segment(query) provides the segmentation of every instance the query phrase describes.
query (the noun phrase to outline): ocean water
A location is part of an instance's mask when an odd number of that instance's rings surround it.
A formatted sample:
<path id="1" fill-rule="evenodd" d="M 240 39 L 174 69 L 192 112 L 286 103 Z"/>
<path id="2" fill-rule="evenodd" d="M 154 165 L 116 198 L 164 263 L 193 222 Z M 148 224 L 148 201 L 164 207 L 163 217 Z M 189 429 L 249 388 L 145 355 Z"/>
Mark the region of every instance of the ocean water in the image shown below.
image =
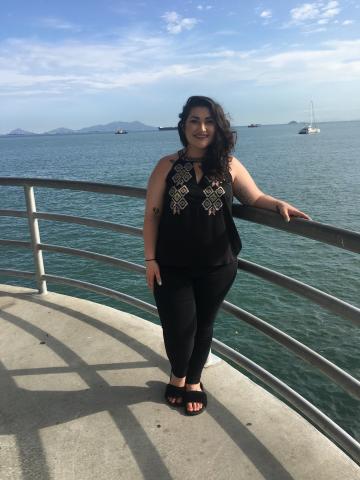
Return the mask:
<path id="1" fill-rule="evenodd" d="M 316 221 L 359 232 L 360 218 L 359 200 L 360 170 L 360 122 L 322 123 L 320 136 L 298 135 L 299 125 L 273 125 L 252 129 L 237 127 L 238 140 L 235 154 L 245 165 L 264 192 L 288 201 L 307 213 Z M 130 133 L 126 135 L 102 134 L 0 138 L 0 176 L 32 177 L 79 180 L 145 187 L 150 173 L 159 158 L 180 148 L 177 131 Z M 356 377 L 360 377 L 359 330 L 348 321 L 330 313 L 306 300 L 244 272 L 240 272 L 227 299 L 281 329 L 318 352 Z M 240 220 L 235 220 L 244 243 L 241 257 L 291 276 L 358 306 L 360 289 L 359 260 L 355 254 L 310 240 Z M 221 312 L 215 324 L 215 337 L 252 359 L 279 377 L 321 409 L 353 436 L 360 438 L 360 404 L 309 365 L 252 328 Z M 55 212 L 104 219 L 138 227 L 142 226 L 144 202 L 139 199 L 72 191 L 35 188 L 38 211 Z M 41 221 L 41 242 L 80 248 L 127 259 L 137 263 L 143 263 L 143 246 L 140 238 L 75 225 Z M 123 291 L 130 294 L 136 291 L 139 298 L 152 303 L 154 299 L 146 287 L 144 277 L 83 259 L 45 252 L 44 259 L 47 273 L 76 278 Z M 2 246 L 0 250 L 0 267 L 33 270 L 32 255 L 28 251 Z M 73 294 L 118 308 L 122 308 L 156 322 L 155 318 L 136 309 L 88 292 L 50 284 L 49 289 L 60 293 Z M 29 240 L 26 220 L 0 217 L 0 238 Z M 1 209 L 26 209 L 22 187 L 0 187 Z M 32 283 L 24 280 L 0 277 L 0 282 L 35 287 Z"/>

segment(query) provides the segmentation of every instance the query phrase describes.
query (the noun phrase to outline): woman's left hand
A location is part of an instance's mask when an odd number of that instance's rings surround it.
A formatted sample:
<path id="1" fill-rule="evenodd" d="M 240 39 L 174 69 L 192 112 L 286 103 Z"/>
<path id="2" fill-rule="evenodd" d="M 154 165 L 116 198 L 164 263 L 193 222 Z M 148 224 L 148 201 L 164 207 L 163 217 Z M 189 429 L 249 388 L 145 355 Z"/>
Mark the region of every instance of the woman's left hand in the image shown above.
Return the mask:
<path id="1" fill-rule="evenodd" d="M 298 217 L 306 219 L 311 220 L 311 219 L 308 215 L 294 207 L 290 204 L 286 202 L 282 201 L 278 201 L 276 204 L 276 210 L 283 218 L 286 222 L 290 222 L 290 217 Z"/>

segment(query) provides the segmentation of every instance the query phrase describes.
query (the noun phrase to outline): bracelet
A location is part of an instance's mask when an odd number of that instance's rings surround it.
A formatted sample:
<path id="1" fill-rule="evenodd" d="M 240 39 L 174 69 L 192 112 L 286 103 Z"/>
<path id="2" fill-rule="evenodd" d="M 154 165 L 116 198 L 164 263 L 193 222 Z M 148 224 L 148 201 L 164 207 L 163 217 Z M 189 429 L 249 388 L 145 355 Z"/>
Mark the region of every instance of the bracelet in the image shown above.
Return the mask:
<path id="1" fill-rule="evenodd" d="M 152 259 L 145 259 L 145 262 L 153 261 L 157 260 L 154 258 Z"/>

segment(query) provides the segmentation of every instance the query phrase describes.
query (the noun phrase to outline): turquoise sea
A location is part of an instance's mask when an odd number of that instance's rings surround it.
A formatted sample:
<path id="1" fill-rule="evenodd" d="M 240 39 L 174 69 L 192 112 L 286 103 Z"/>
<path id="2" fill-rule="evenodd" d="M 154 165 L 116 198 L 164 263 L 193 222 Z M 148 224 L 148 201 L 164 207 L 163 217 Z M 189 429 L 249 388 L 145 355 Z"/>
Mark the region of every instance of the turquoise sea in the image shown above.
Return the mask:
<path id="1" fill-rule="evenodd" d="M 321 123 L 321 135 L 297 135 L 300 125 L 276 125 L 254 128 L 238 127 L 237 157 L 241 159 L 263 191 L 288 201 L 309 214 L 314 220 L 359 232 L 360 218 L 360 122 Z M 177 131 L 132 132 L 127 135 L 99 134 L 52 136 L 0 137 L 0 176 L 49 178 L 79 180 L 145 187 L 150 172 L 159 158 L 180 148 Z M 307 301 L 246 273 L 241 271 L 227 299 L 281 329 L 312 348 L 356 377 L 360 377 L 359 330 L 349 322 Z M 337 248 L 244 221 L 236 220 L 243 242 L 241 257 L 291 276 L 336 296 L 359 307 L 360 263 L 356 255 Z M 225 314 L 220 314 L 215 325 L 215 336 L 274 373 L 316 405 L 355 437 L 360 438 L 360 404 L 296 357 L 252 328 Z M 38 211 L 56 212 L 105 219 L 141 228 L 144 205 L 142 200 L 108 195 L 35 188 Z M 143 249 L 141 239 L 111 232 L 55 222 L 40 221 L 42 242 L 80 248 L 118 257 L 143 264 Z M 44 259 L 47 273 L 81 279 L 133 294 L 153 304 L 153 299 L 146 287 L 144 277 L 90 261 L 46 252 Z M 23 249 L 0 247 L 0 267 L 33 270 L 31 254 Z M 26 220 L 0 217 L 0 238 L 29 239 Z M 0 209 L 25 209 L 22 187 L 0 187 Z M 75 291 L 76 295 L 118 308 L 125 308 L 122 304 L 87 292 Z M 0 277 L 0 283 L 19 284 L 34 288 L 31 282 Z M 50 284 L 49 289 L 62 293 L 75 294 L 70 288 Z M 154 321 L 154 317 L 126 306 L 126 310 Z"/>

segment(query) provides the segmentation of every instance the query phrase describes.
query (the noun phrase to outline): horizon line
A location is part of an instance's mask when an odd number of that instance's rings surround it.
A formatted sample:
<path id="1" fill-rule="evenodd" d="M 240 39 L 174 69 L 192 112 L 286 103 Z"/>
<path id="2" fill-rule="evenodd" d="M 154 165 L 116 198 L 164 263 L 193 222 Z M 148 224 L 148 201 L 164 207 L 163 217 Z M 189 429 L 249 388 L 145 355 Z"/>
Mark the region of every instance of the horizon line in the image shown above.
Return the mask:
<path id="1" fill-rule="evenodd" d="M 75 130 L 65 127 L 59 127 L 52 130 L 55 130 L 63 128 L 69 130 L 69 133 L 58 133 L 40 132 L 26 131 L 19 127 L 16 128 L 7 133 L 0 133 L 0 137 L 22 137 L 35 135 L 36 136 L 43 136 L 72 135 L 95 134 L 99 134 L 114 133 L 111 131 L 100 131 L 80 132 L 85 128 L 92 128 L 91 126 L 89 127 L 83 127 L 77 130 Z M 317 124 L 333 123 L 346 122 L 356 122 L 360 121 L 360 117 L 355 119 L 339 120 L 330 120 L 318 121 Z M 128 132 L 135 133 L 139 132 L 154 131 L 159 131 L 157 127 L 150 125 L 143 124 L 148 128 L 137 130 L 128 130 Z M 284 123 L 257 123 L 257 125 L 262 126 L 290 125 L 292 121 Z M 251 123 L 236 125 L 232 125 L 231 128 L 237 128 L 248 127 Z M 308 121 L 293 121 L 297 124 L 308 124 Z M 22 130 L 28 133 L 16 133 L 12 134 L 11 131 Z M 119 121 L 119 123 L 132 123 L 136 122 L 143 123 L 137 120 L 129 122 Z M 117 123 L 115 121 L 108 123 Z"/>

